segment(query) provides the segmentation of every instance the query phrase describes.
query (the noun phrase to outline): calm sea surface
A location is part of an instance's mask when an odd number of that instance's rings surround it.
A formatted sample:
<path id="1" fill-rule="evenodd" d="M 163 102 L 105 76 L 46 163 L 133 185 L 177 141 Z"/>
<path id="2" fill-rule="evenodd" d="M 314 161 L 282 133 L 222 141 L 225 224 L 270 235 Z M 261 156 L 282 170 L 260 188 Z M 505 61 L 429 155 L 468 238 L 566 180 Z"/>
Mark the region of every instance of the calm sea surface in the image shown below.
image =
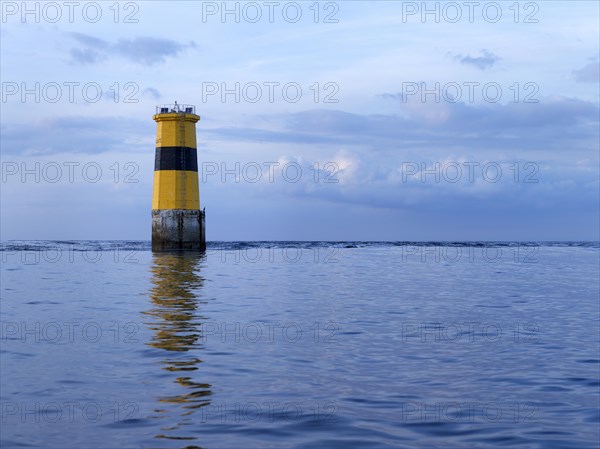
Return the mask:
<path id="1" fill-rule="evenodd" d="M 1 447 L 88 448 L 591 448 L 599 447 L 600 396 L 599 245 L 595 243 L 481 243 L 212 243 L 206 255 L 152 254 L 148 242 L 3 242 L 1 278 Z"/>

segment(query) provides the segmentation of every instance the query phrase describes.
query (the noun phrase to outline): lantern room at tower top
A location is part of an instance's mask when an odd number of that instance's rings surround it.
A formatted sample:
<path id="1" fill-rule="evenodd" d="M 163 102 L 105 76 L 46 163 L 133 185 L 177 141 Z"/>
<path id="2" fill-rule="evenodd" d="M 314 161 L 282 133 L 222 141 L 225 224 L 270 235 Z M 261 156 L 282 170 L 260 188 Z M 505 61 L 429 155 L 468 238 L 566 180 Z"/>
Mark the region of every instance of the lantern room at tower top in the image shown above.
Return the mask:
<path id="1" fill-rule="evenodd" d="M 179 104 L 176 101 L 174 104 L 160 105 L 156 106 L 156 114 L 177 113 L 195 114 L 195 105 Z"/>
<path id="2" fill-rule="evenodd" d="M 196 130 L 194 124 L 200 120 L 200 116 L 195 114 L 195 106 L 191 105 L 180 105 L 176 102 L 172 105 L 160 105 L 156 107 L 156 113 L 152 118 L 157 122 L 156 147 L 181 147 L 196 148 Z M 177 124 L 172 122 L 178 122 Z"/>

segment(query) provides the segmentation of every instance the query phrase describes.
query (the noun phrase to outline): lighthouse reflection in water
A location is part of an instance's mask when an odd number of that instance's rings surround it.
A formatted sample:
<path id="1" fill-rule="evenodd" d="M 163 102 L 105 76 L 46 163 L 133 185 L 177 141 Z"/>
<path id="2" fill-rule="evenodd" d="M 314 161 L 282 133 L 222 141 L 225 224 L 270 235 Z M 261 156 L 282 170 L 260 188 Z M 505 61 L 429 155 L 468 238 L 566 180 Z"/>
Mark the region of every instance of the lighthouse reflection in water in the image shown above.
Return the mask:
<path id="1" fill-rule="evenodd" d="M 157 438 L 178 439 L 196 439 L 179 435 L 185 426 L 193 425 L 192 416 L 197 409 L 210 404 L 211 385 L 201 381 L 202 323 L 207 319 L 201 314 L 202 305 L 207 303 L 200 297 L 204 280 L 200 274 L 200 268 L 204 257 L 201 253 L 161 254 L 154 253 L 151 269 L 152 286 L 150 296 L 152 308 L 142 313 L 149 319 L 146 324 L 154 333 L 152 339 L 146 344 L 164 352 L 164 357 L 160 359 L 161 369 L 165 371 L 167 382 L 173 382 L 181 386 L 181 394 L 158 396 L 158 404 L 155 410 L 157 418 L 165 418 L 164 434 L 155 435 Z M 173 392 L 172 386 L 165 385 L 165 391 Z M 180 418 L 175 418 L 174 413 Z"/>

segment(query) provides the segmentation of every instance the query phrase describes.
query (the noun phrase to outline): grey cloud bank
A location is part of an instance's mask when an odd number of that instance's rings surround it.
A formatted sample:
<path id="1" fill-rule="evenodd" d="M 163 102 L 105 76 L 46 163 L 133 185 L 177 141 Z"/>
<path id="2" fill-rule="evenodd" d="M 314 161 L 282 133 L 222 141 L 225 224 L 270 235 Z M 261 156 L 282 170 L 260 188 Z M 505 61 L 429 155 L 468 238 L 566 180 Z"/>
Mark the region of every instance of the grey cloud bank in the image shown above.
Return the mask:
<path id="1" fill-rule="evenodd" d="M 120 56 L 138 64 L 150 66 L 163 63 L 170 57 L 172 58 L 176 57 L 189 48 L 198 48 L 194 41 L 184 44 L 173 40 L 160 38 L 148 37 L 137 37 L 130 39 L 120 39 L 113 43 L 82 33 L 71 33 L 71 36 L 85 48 L 74 48 L 70 51 L 74 62 L 81 64 L 91 64 L 100 62 L 113 55 Z"/>

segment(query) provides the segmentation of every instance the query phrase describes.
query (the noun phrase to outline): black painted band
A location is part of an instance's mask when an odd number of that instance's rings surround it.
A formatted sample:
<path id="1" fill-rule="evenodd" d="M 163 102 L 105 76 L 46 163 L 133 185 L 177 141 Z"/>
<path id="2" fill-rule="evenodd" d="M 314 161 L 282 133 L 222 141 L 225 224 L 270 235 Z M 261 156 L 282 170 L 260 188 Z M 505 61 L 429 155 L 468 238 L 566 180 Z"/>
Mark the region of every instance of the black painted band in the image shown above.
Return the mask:
<path id="1" fill-rule="evenodd" d="M 156 147 L 155 164 L 155 171 L 162 170 L 173 170 L 198 171 L 197 156 L 197 148 L 181 147 L 177 147 Z"/>

